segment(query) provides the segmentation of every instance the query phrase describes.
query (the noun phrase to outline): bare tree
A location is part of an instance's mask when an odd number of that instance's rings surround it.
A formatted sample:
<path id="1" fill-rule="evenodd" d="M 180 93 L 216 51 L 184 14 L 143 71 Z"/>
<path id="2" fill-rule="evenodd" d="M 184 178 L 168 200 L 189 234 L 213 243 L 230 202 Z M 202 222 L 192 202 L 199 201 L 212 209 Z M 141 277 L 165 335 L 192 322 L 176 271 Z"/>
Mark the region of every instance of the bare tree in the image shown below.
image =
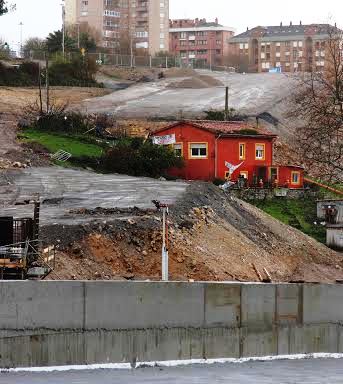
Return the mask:
<path id="1" fill-rule="evenodd" d="M 343 57 L 342 53 L 343 45 L 343 33 L 335 27 L 329 27 L 325 47 L 325 66 L 318 72 L 315 67 L 311 73 L 304 74 L 299 80 L 299 84 L 292 98 L 288 116 L 295 118 L 299 123 L 295 134 L 299 153 L 310 174 L 327 181 L 341 183 L 343 182 Z"/>

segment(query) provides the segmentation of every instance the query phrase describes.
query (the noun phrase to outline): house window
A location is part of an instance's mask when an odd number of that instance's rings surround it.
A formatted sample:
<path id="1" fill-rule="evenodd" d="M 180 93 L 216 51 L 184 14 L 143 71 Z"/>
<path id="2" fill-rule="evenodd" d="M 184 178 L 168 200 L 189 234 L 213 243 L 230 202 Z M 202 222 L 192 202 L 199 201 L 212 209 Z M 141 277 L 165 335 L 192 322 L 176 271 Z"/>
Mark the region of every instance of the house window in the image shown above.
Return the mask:
<path id="1" fill-rule="evenodd" d="M 292 184 L 296 185 L 300 185 L 300 172 L 296 171 L 295 171 L 291 173 L 291 176 Z"/>
<path id="2" fill-rule="evenodd" d="M 265 144 L 256 144 L 255 147 L 255 159 L 258 160 L 265 160 Z"/>
<path id="3" fill-rule="evenodd" d="M 206 159 L 208 155 L 207 153 L 208 151 L 208 144 L 206 143 L 190 143 L 190 149 L 189 157 L 192 159 Z"/>
<path id="4" fill-rule="evenodd" d="M 240 171 L 240 176 L 244 178 L 244 179 L 248 179 L 248 171 Z"/>
<path id="5" fill-rule="evenodd" d="M 175 144 L 174 145 L 174 151 L 176 156 L 178 157 L 182 157 L 183 155 L 183 147 L 182 143 L 177 143 Z"/>
<path id="6" fill-rule="evenodd" d="M 240 143 L 239 146 L 239 159 L 241 160 L 245 160 L 246 158 L 246 144 L 244 143 Z"/>

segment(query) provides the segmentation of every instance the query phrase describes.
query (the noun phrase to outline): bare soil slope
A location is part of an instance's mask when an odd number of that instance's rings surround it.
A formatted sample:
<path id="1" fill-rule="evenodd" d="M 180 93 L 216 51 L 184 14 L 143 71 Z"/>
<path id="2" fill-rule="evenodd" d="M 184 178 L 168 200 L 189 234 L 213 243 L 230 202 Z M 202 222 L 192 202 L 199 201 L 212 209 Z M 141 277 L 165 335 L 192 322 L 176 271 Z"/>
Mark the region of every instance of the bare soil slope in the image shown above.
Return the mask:
<path id="1" fill-rule="evenodd" d="M 289 281 L 328 282 L 343 278 L 343 255 L 331 250 L 300 232 L 277 221 L 249 204 L 229 197 L 216 187 L 205 183 L 192 183 L 184 195 L 171 210 L 170 220 L 170 267 L 171 279 L 176 280 L 192 279 L 206 281 L 234 280 L 239 281 L 260 281 L 254 267 L 266 278 L 265 267 L 275 281 Z M 56 272 L 49 278 L 56 279 L 159 279 L 161 267 L 161 223 L 160 215 L 153 211 L 137 211 L 136 217 L 125 220 L 109 221 L 107 216 L 110 212 L 102 209 L 103 219 L 101 223 L 72 227 L 55 226 L 44 229 L 43 233 L 48 242 L 56 242 L 60 244 Z M 85 214 L 81 209 L 80 215 Z M 96 210 L 97 215 L 101 212 Z"/>

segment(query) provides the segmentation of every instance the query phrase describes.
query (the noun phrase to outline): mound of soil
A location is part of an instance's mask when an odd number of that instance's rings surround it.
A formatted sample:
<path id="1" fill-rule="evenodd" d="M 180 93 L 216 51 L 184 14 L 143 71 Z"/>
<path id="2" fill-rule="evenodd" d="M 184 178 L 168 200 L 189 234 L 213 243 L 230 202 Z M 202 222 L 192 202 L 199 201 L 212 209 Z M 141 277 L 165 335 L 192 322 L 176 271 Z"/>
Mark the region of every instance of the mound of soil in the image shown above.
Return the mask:
<path id="1" fill-rule="evenodd" d="M 194 69 L 190 68 L 171 68 L 164 71 L 164 75 L 168 78 L 186 77 L 191 76 L 196 76 L 197 74 L 197 73 Z"/>
<path id="2" fill-rule="evenodd" d="M 196 76 L 185 79 L 179 82 L 175 82 L 171 83 L 167 86 L 168 88 L 179 89 L 197 89 L 210 88 L 214 87 L 223 86 L 222 82 L 210 76 L 206 75 L 198 75 L 200 76 Z"/>
<path id="3" fill-rule="evenodd" d="M 169 238 L 170 274 L 171 280 L 230 281 L 259 281 L 259 274 L 266 278 L 265 268 L 275 282 L 286 282 L 303 280 L 310 282 L 332 282 L 343 277 L 343 255 L 331 250 L 295 229 L 276 220 L 249 204 L 227 195 L 216 186 L 206 183 L 191 183 L 183 197 L 170 209 L 169 224 Z M 140 211 L 136 216 L 130 210 L 130 217 L 110 221 L 107 213 L 103 211 L 103 221 L 85 225 L 69 227 L 56 226 L 43 228 L 42 234 L 47 243 L 59 244 L 57 267 L 50 279 L 144 279 L 159 280 L 161 272 L 161 247 L 162 241 L 160 212 Z"/>

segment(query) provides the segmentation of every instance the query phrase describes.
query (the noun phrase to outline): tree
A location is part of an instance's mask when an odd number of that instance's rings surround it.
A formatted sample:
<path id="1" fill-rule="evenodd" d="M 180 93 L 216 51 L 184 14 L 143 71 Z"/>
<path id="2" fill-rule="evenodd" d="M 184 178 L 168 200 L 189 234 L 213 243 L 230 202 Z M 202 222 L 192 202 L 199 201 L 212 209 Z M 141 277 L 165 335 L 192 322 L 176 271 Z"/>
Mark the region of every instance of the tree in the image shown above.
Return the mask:
<path id="1" fill-rule="evenodd" d="M 15 10 L 15 6 L 14 4 L 8 5 L 7 1 L 3 0 L 0 0 L 0 16 L 1 16 L 9 12 L 10 11 Z"/>
<path id="2" fill-rule="evenodd" d="M 59 52 L 63 51 L 62 50 L 63 35 L 61 30 L 59 30 L 49 34 L 46 40 L 46 43 L 48 51 L 52 53 Z M 66 52 L 74 50 L 76 46 L 76 41 L 72 38 L 66 33 L 65 36 L 65 40 L 64 44 Z"/>
<path id="3" fill-rule="evenodd" d="M 36 37 L 32 37 L 34 38 L 29 38 L 25 43 L 23 48 L 24 52 L 37 51 L 44 51 L 46 48 L 46 41 L 43 39 Z"/>
<path id="4" fill-rule="evenodd" d="M 335 27 L 328 27 L 328 38 L 325 44 L 325 67 L 318 72 L 318 68 L 300 78 L 298 86 L 291 100 L 288 116 L 298 121 L 294 139 L 297 143 L 298 152 L 311 175 L 332 182 L 343 182 L 343 55 L 342 51 L 343 41 L 342 32 Z"/>
<path id="5" fill-rule="evenodd" d="M 80 41 L 80 48 L 84 48 L 88 51 L 95 51 L 98 45 L 101 41 L 101 34 L 96 28 L 90 27 L 88 23 L 81 23 L 79 24 L 75 24 L 69 25 L 67 29 L 67 33 L 75 42 L 75 49 L 79 48 L 78 47 L 78 41 Z"/>

